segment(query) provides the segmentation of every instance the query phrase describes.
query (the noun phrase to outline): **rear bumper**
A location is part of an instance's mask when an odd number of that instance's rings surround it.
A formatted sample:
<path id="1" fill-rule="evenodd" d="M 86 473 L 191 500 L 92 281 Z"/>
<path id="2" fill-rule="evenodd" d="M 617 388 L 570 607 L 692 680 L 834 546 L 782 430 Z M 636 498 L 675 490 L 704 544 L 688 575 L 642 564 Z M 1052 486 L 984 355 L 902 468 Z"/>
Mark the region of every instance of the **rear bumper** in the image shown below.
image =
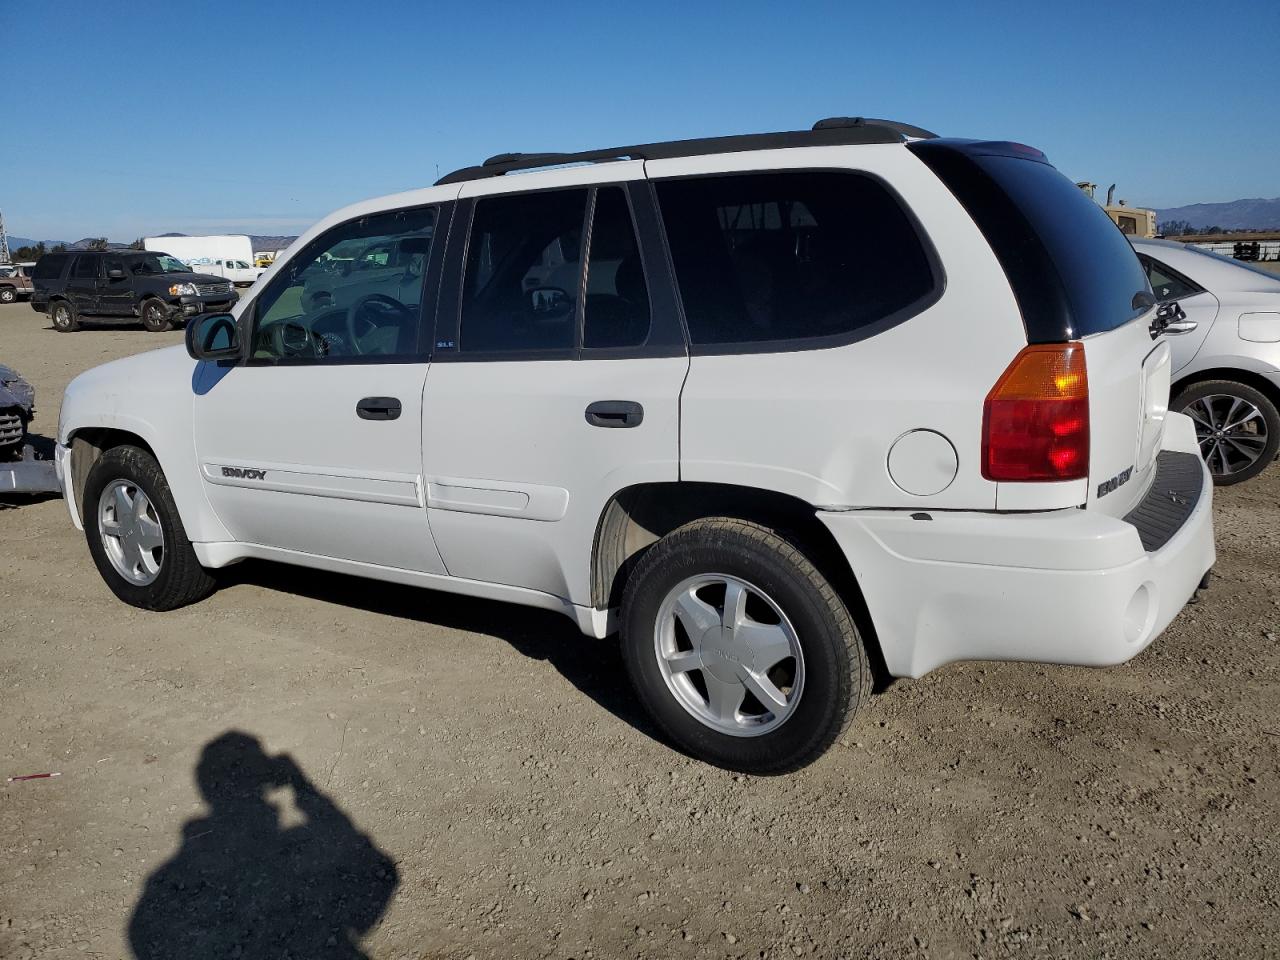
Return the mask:
<path id="1" fill-rule="evenodd" d="M 819 512 L 819 518 L 829 528 L 846 555 L 862 589 L 890 673 L 914 678 L 946 663 L 963 660 L 1019 660 L 1095 666 L 1113 665 L 1130 659 L 1152 642 L 1190 599 L 1215 560 L 1212 524 L 1212 481 L 1202 462 L 1198 498 L 1178 508 L 1172 521 L 1159 502 L 1168 495 L 1161 483 L 1154 484 L 1145 502 L 1156 520 L 1131 514 L 1134 522 L 1080 509 L 1014 514 L 933 512 L 927 521 L 901 511 Z M 1164 451 L 1197 453 L 1194 432 L 1187 417 L 1169 415 Z M 1142 541 L 1160 546 L 1147 551 Z"/>

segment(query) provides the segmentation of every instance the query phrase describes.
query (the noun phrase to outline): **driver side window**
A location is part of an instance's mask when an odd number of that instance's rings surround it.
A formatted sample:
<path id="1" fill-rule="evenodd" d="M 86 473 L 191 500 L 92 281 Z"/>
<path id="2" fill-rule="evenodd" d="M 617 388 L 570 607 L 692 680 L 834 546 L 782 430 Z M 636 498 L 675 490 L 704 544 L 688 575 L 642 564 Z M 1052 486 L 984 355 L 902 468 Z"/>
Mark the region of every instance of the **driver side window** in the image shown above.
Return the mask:
<path id="1" fill-rule="evenodd" d="M 257 299 L 250 356 L 258 360 L 324 360 L 357 357 L 370 358 L 413 355 L 418 352 L 422 295 L 436 217 L 435 208 L 414 208 L 371 215 L 339 225 L 312 241 L 291 260 Z"/>

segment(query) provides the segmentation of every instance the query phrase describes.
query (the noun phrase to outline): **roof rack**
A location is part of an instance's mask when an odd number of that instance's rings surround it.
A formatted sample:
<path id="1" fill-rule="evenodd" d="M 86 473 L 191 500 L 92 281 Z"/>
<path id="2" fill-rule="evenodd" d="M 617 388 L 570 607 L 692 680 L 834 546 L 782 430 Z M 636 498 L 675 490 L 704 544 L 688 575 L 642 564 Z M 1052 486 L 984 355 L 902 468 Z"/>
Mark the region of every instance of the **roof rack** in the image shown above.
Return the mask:
<path id="1" fill-rule="evenodd" d="M 441 185 L 501 176 L 512 172 L 564 165 L 641 159 L 651 160 L 792 147 L 835 146 L 878 143 L 899 143 L 909 138 L 931 139 L 938 135 L 915 126 L 890 120 L 838 117 L 819 120 L 811 130 L 728 136 L 671 141 L 577 152 L 503 153 L 489 158 L 479 165 L 462 168 L 440 178 L 436 185 Z"/>

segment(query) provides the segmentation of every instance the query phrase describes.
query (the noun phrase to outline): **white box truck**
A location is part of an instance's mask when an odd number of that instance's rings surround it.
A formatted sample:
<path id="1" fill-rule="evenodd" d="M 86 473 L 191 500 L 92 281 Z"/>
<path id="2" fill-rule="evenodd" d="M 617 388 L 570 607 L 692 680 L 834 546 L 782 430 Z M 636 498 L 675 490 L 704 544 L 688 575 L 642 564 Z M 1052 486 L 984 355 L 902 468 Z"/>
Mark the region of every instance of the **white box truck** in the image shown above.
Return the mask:
<path id="1" fill-rule="evenodd" d="M 189 265 L 198 272 L 224 277 L 239 286 L 250 286 L 266 270 L 255 266 L 251 241 L 247 235 L 216 235 L 212 236 L 175 236 L 149 237 L 144 239 L 144 248 L 149 251 L 168 253 Z"/>

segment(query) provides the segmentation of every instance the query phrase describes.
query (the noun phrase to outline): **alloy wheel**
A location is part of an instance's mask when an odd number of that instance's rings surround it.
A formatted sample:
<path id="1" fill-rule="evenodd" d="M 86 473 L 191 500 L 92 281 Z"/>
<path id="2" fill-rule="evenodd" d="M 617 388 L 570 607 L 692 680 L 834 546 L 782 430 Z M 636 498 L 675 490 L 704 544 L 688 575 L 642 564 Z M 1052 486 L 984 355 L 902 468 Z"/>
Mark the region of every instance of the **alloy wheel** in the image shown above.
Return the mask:
<path id="1" fill-rule="evenodd" d="M 144 491 L 133 481 L 119 479 L 111 482 L 104 488 L 98 503 L 98 529 L 105 552 L 113 568 L 134 586 L 147 586 L 156 579 L 163 563 L 164 547 L 163 531 L 156 509 Z"/>
<path id="2" fill-rule="evenodd" d="M 1253 466 L 1263 454 L 1269 439 L 1266 419 L 1256 405 L 1240 397 L 1224 394 L 1212 394 L 1194 400 L 1182 411 L 1193 419 L 1202 455 L 1211 473 L 1219 477 L 1229 476 Z"/>
<path id="3" fill-rule="evenodd" d="M 804 659 L 796 631 L 778 604 L 761 589 L 737 577 L 713 573 L 686 579 L 671 590 L 661 603 L 655 627 L 655 652 L 660 671 L 670 691 L 683 708 L 707 727 L 733 736 L 750 737 L 770 733 L 791 717 L 804 690 Z"/>

